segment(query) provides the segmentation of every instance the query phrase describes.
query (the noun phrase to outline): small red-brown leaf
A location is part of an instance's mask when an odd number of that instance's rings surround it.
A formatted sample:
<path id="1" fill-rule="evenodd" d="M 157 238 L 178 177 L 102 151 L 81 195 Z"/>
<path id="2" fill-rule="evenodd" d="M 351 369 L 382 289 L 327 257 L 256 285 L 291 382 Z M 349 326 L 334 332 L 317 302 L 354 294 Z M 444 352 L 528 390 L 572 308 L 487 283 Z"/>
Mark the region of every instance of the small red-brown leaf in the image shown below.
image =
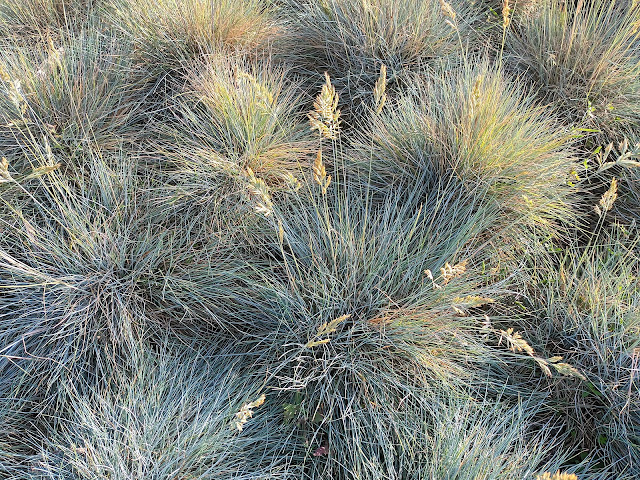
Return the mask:
<path id="1" fill-rule="evenodd" d="M 313 455 L 315 457 L 324 456 L 328 455 L 329 449 L 328 451 L 328 447 L 324 446 L 322 446 L 317 449 L 316 450 Z"/>

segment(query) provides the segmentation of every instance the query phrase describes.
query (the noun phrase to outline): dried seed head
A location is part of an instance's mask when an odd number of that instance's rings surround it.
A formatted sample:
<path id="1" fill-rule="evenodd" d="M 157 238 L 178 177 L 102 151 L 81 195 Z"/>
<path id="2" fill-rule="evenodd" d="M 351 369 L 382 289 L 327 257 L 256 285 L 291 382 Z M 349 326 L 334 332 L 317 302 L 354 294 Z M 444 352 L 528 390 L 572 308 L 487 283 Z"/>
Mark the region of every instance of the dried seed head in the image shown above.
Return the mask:
<path id="1" fill-rule="evenodd" d="M 326 169 L 322 159 L 322 149 L 320 148 L 317 153 L 315 161 L 314 160 L 313 171 L 314 181 L 321 187 L 323 195 L 327 193 L 328 188 L 331 182 L 331 176 L 327 176 Z"/>
<path id="2" fill-rule="evenodd" d="M 535 353 L 533 349 L 528 343 L 525 339 L 523 339 L 519 332 L 514 332 L 514 328 L 510 328 L 505 331 L 500 329 L 500 338 L 499 345 L 503 339 L 504 339 L 510 350 L 515 353 L 524 352 L 533 357 L 536 357 Z"/>
<path id="3" fill-rule="evenodd" d="M 489 316 L 485 314 L 484 313 L 482 325 L 482 329 L 485 330 L 489 331 L 493 329 L 493 327 Z"/>
<path id="4" fill-rule="evenodd" d="M 336 139 L 339 132 L 340 116 L 340 110 L 337 108 L 339 99 L 334 87 L 331 83 L 329 75 L 325 71 L 325 83 L 322 87 L 321 92 L 316 99 L 314 103 L 314 109 L 308 114 L 312 130 L 318 130 L 323 138 Z"/>
<path id="5" fill-rule="evenodd" d="M 440 269 L 441 276 L 444 285 L 448 284 L 451 280 L 464 274 L 467 268 L 468 260 L 465 260 L 453 266 L 446 262 L 444 267 Z"/>
<path id="6" fill-rule="evenodd" d="M 264 404 L 266 398 L 263 393 L 258 399 L 252 402 L 246 404 L 241 407 L 240 411 L 235 414 L 234 428 L 241 432 L 242 432 L 245 424 L 247 423 L 248 419 L 252 417 L 253 413 L 253 409 L 258 407 Z"/>
<path id="7" fill-rule="evenodd" d="M 320 184 L 326 176 L 326 169 L 323 162 L 322 157 L 322 151 L 323 150 L 319 149 L 316 156 L 313 167 L 314 180 Z"/>
<path id="8" fill-rule="evenodd" d="M 330 342 L 330 338 L 319 339 L 321 337 L 326 336 L 337 331 L 337 327 L 342 323 L 351 317 L 351 314 L 345 314 L 327 323 L 328 322 L 323 323 L 318 329 L 314 339 L 310 340 L 305 346 L 305 348 L 313 348 L 313 347 L 326 344 Z"/>
<path id="9" fill-rule="evenodd" d="M 283 244 L 284 240 L 284 228 L 281 220 L 278 220 L 278 235 L 279 243 L 282 244 Z"/>
<path id="10" fill-rule="evenodd" d="M 598 205 L 595 205 L 594 208 L 594 210 L 598 216 L 602 216 L 604 214 Z"/>
<path id="11" fill-rule="evenodd" d="M 302 185 L 299 179 L 289 172 L 286 172 L 284 178 L 285 181 L 288 188 L 290 192 L 296 192 L 300 189 Z"/>
<path id="12" fill-rule="evenodd" d="M 270 196 L 269 189 L 264 180 L 257 178 L 251 168 L 247 166 L 246 173 L 247 187 L 250 198 L 255 202 L 254 209 L 265 216 L 269 216 L 273 210 L 273 204 Z"/>
<path id="13" fill-rule="evenodd" d="M 376 113 L 380 114 L 383 108 L 386 101 L 387 70 L 386 65 L 382 64 L 380 70 L 380 74 L 373 91 L 376 108 Z"/>
<path id="14" fill-rule="evenodd" d="M 536 480 L 579 480 L 575 474 L 562 473 L 558 471 L 553 474 L 549 472 L 545 472 L 541 474 L 536 476 Z"/>
<path id="15" fill-rule="evenodd" d="M 322 193 L 326 195 L 328 188 L 330 185 L 332 180 L 331 176 L 328 176 L 326 180 L 324 187 L 323 185 Z"/>
<path id="16" fill-rule="evenodd" d="M 480 91 L 484 80 L 484 75 L 481 74 L 476 77 L 472 91 L 472 97 L 475 102 L 478 102 L 480 99 L 480 95 L 481 95 Z"/>
<path id="17" fill-rule="evenodd" d="M 13 180 L 13 179 L 8 170 L 9 165 L 8 160 L 4 157 L 3 156 L 0 162 L 0 183 L 9 182 Z"/>
<path id="18" fill-rule="evenodd" d="M 550 367 L 555 369 L 560 375 L 575 377 L 585 381 L 588 379 L 574 367 L 567 363 L 561 363 L 562 357 L 552 357 L 547 359 L 536 355 L 534 350 L 520 334 L 519 332 L 514 332 L 514 328 L 510 328 L 505 331 L 504 330 L 496 331 L 499 336 L 498 346 L 501 344 L 503 339 L 511 351 L 515 353 L 524 352 L 531 357 L 548 377 L 553 376 Z M 557 477 L 548 477 L 555 479 Z"/>
<path id="19" fill-rule="evenodd" d="M 560 374 L 565 376 L 578 378 L 584 381 L 587 381 L 587 379 L 578 369 L 567 363 L 560 362 L 562 359 L 562 357 L 552 357 L 547 360 L 552 367 Z"/>
<path id="20" fill-rule="evenodd" d="M 484 80 L 484 75 L 478 75 L 475 80 L 472 90 L 471 95 L 469 106 L 468 117 L 470 121 L 475 117 L 476 111 L 476 107 L 480 104 L 481 90 L 482 84 Z"/>
<path id="21" fill-rule="evenodd" d="M 23 94 L 21 81 L 14 79 L 9 82 L 9 98 L 15 107 L 20 111 L 24 116 L 27 110 L 27 105 L 24 93 Z"/>
<path id="22" fill-rule="evenodd" d="M 490 304 L 495 302 L 495 300 L 491 298 L 471 295 L 470 296 L 460 297 L 456 297 L 453 299 L 453 303 L 457 308 L 462 309 L 477 308 L 484 305 Z"/>
<path id="23" fill-rule="evenodd" d="M 599 202 L 601 213 L 602 215 L 611 209 L 614 203 L 617 198 L 617 181 L 614 177 L 608 190 L 604 193 Z"/>
<path id="24" fill-rule="evenodd" d="M 503 24 L 503 28 L 505 29 L 509 26 L 510 22 L 511 9 L 510 7 L 509 0 L 503 0 L 502 8 Z"/>
<path id="25" fill-rule="evenodd" d="M 455 22 L 456 17 L 456 13 L 455 11 L 449 3 L 445 0 L 439 0 L 440 5 L 442 14 L 453 22 Z"/>
<path id="26" fill-rule="evenodd" d="M 10 76 L 7 72 L 3 65 L 0 65 L 0 79 L 8 83 L 11 81 L 11 77 Z"/>

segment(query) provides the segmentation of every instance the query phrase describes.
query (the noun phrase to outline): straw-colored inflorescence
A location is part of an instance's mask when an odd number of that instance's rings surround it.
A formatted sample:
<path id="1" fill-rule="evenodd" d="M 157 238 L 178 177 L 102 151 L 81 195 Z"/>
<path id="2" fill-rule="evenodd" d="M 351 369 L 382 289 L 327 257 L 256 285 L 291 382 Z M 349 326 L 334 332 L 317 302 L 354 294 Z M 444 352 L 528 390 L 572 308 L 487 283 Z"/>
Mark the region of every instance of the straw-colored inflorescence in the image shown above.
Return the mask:
<path id="1" fill-rule="evenodd" d="M 325 71 L 325 83 L 322 87 L 321 92 L 317 97 L 314 103 L 314 109 L 309 114 L 309 118 L 312 130 L 318 130 L 322 137 L 335 140 L 339 132 L 340 118 L 340 111 L 338 108 L 339 97 L 335 90 L 335 88 L 331 83 L 329 75 Z"/>
<path id="2" fill-rule="evenodd" d="M 452 6 L 445 0 L 439 0 L 442 14 L 453 22 L 455 21 L 456 17 L 456 13 Z"/>
<path id="3" fill-rule="evenodd" d="M 254 207 L 257 212 L 263 214 L 264 216 L 268 216 L 272 213 L 273 205 L 269 191 L 269 189 L 264 180 L 257 178 L 251 167 L 247 167 L 246 172 L 247 185 L 250 197 L 256 202 Z"/>
<path id="4" fill-rule="evenodd" d="M 314 180 L 321 188 L 323 194 L 326 194 L 328 188 L 331 183 L 331 176 L 326 174 L 326 168 L 322 158 L 322 149 L 319 149 L 316 156 L 313 167 L 313 172 Z"/>
<path id="5" fill-rule="evenodd" d="M 551 367 L 562 376 L 573 377 L 586 381 L 586 377 L 577 369 L 568 363 L 561 362 L 562 357 L 556 356 L 549 358 L 544 358 L 537 355 L 531 345 L 522 337 L 520 333 L 511 328 L 505 330 L 500 330 L 495 332 L 499 334 L 499 345 L 504 341 L 512 352 L 517 353 L 524 352 L 532 358 L 539 366 L 546 376 L 552 377 Z"/>
<path id="6" fill-rule="evenodd" d="M 549 472 L 545 472 L 541 474 L 536 476 L 536 480 L 578 480 L 578 477 L 574 474 L 562 473 L 559 471 L 553 474 Z"/>
<path id="7" fill-rule="evenodd" d="M 8 160 L 4 157 L 3 156 L 0 162 L 0 183 L 9 182 L 13 180 L 8 170 L 9 166 Z"/>
<path id="8" fill-rule="evenodd" d="M 509 0 L 503 0 L 502 10 L 503 24 L 503 28 L 505 29 L 509 26 L 511 18 L 511 8 L 509 2 Z"/>
<path id="9" fill-rule="evenodd" d="M 382 64 L 380 70 L 380 74 L 378 79 L 376 82 L 373 93 L 374 93 L 375 109 L 376 113 L 379 114 L 381 113 L 383 108 L 386 101 L 387 71 L 386 65 Z"/>
<path id="10" fill-rule="evenodd" d="M 249 418 L 253 417 L 253 409 L 258 407 L 264 404 L 266 398 L 263 393 L 258 399 L 252 402 L 247 403 L 241 407 L 240 411 L 235 414 L 234 428 L 241 432 L 243 431 L 244 426 L 247 422 Z"/>
<path id="11" fill-rule="evenodd" d="M 613 178 L 610 185 L 609 189 L 604 193 L 599 202 L 599 206 L 595 206 L 596 212 L 601 216 L 608 212 L 612 208 L 614 203 L 618 196 L 617 192 L 618 188 L 617 179 Z"/>

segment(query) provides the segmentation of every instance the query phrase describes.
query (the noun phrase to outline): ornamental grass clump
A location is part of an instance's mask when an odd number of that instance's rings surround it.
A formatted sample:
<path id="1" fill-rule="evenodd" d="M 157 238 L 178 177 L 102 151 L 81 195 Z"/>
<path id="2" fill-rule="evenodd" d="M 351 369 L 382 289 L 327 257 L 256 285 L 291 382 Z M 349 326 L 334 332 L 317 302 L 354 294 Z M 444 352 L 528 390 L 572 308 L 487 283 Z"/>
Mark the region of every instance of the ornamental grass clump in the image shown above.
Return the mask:
<path id="1" fill-rule="evenodd" d="M 153 71 L 162 72 L 174 72 L 212 52 L 222 48 L 229 52 L 239 50 L 255 56 L 262 54 L 279 34 L 281 28 L 275 18 L 272 6 L 260 0 L 113 0 L 106 10 L 105 17 L 110 24 L 134 45 L 136 57 Z"/>
<path id="2" fill-rule="evenodd" d="M 2 37 L 0 43 L 4 43 L 8 38 L 34 46 L 50 38 L 57 38 L 67 32 L 76 32 L 88 27 L 96 7 L 102 0 L 0 0 L 0 33 Z"/>
<path id="3" fill-rule="evenodd" d="M 5 49 L 6 54 L 0 61 L 0 151 L 16 165 L 50 147 L 53 154 L 64 157 L 66 164 L 72 164 L 76 155 L 82 158 L 88 150 L 117 151 L 140 137 L 145 100 L 147 93 L 146 82 L 139 68 L 133 66 L 127 50 L 118 39 L 92 34 L 66 37 L 59 42 L 51 40 L 46 47 L 35 50 L 19 46 Z"/>
<path id="4" fill-rule="evenodd" d="M 569 250 L 558 262 L 537 265 L 533 276 L 534 282 L 527 293 L 527 303 L 533 316 L 527 327 L 528 336 L 542 348 L 552 350 L 552 355 L 559 355 L 582 372 L 586 379 L 562 380 L 553 384 L 553 395 L 548 401 L 551 408 L 562 413 L 566 429 L 571 435 L 569 441 L 577 448 L 589 452 L 589 456 L 610 470 L 612 478 L 633 478 L 640 462 L 637 446 L 640 439 L 640 388 L 639 380 L 640 338 L 640 285 L 638 278 L 640 263 L 637 246 L 637 239 L 630 237 L 624 228 L 611 228 L 611 233 L 604 231 L 582 252 Z"/>
<path id="5" fill-rule="evenodd" d="M 536 471 L 558 469 L 568 458 L 567 454 L 558 452 L 561 439 L 548 434 L 554 425 L 550 424 L 543 428 L 536 424 L 539 405 L 535 400 L 521 400 L 513 404 L 500 397 L 494 400 L 468 401 L 455 400 L 435 412 L 436 420 L 425 434 L 427 449 L 425 464 L 412 478 L 452 478 L 464 480 L 480 479 L 488 480 L 531 479 Z"/>
<path id="6" fill-rule="evenodd" d="M 290 71 L 266 63 L 227 57 L 221 54 L 190 70 L 187 75 L 187 82 L 173 107 L 177 128 L 171 133 L 170 142 L 179 146 L 176 156 L 189 167 L 214 172 L 227 171 L 230 176 L 249 169 L 258 176 L 266 179 L 271 184 L 284 184 L 290 176 L 298 176 L 305 161 L 311 156 L 312 143 L 305 117 L 300 111 L 301 98 L 296 92 L 296 82 Z"/>
<path id="7" fill-rule="evenodd" d="M 0 242 L 0 284 L 4 293 L 0 300 L 0 342 L 2 346 L 1 371 L 6 372 L 15 362 L 30 380 L 23 385 L 34 395 L 51 401 L 60 385 L 82 379 L 105 380 L 113 363 L 127 353 L 150 315 L 144 304 L 144 276 L 153 271 L 149 263 L 160 262 L 158 246 L 150 231 L 141 228 L 128 169 L 115 171 L 94 157 L 87 180 L 77 176 L 72 182 L 58 169 L 34 179 L 13 180 L 2 184 L 2 227 L 5 234 Z"/>
<path id="8" fill-rule="evenodd" d="M 420 186 L 426 190 L 454 185 L 483 201 L 489 209 L 498 209 L 499 213 L 491 231 L 494 236 L 509 232 L 518 243 L 531 244 L 527 239 L 528 232 L 537 231 L 543 235 L 562 235 L 562 223 L 574 224 L 578 221 L 573 196 L 575 189 L 569 185 L 570 173 L 576 166 L 568 131 L 556 123 L 549 110 L 537 105 L 531 95 L 485 62 L 473 66 L 466 66 L 454 72 L 447 70 L 432 82 L 422 81 L 414 85 L 414 89 L 398 100 L 395 108 L 388 108 L 372 119 L 371 126 L 361 134 L 349 158 L 351 167 L 362 180 L 384 193 L 393 189 Z"/>
<path id="9" fill-rule="evenodd" d="M 172 121 L 159 126 L 155 147 L 160 153 L 157 163 L 159 178 L 166 178 L 157 200 L 175 212 L 187 212 L 195 218 L 210 216 L 208 212 L 226 210 L 238 214 L 237 228 L 244 222 L 248 230 L 254 230 L 255 217 L 246 214 L 247 207 L 261 215 L 270 216 L 274 196 L 283 193 L 292 194 L 299 190 L 304 182 L 305 168 L 313 154 L 315 143 L 304 114 L 300 109 L 301 99 L 289 70 L 268 63 L 251 61 L 245 58 L 229 58 L 219 54 L 197 68 L 192 68 L 187 75 L 187 82 L 181 89 L 181 93 L 172 100 L 168 113 Z"/>
<path id="10" fill-rule="evenodd" d="M 223 286 L 227 278 L 236 289 L 238 280 L 226 276 L 224 266 L 234 258 L 221 243 L 234 238 L 228 229 L 224 240 L 208 225 L 185 224 L 177 231 L 160 221 L 167 216 L 144 197 L 150 188 L 135 175 L 136 163 L 129 157 L 107 158 L 93 156 L 86 159 L 84 174 L 71 178 L 58 168 L 44 168 L 28 176 L 20 176 L 9 169 L 12 179 L 1 183 L 2 227 L 4 234 L 0 240 L 0 285 L 4 294 L 0 297 L 0 372 L 7 374 L 17 366 L 26 375 L 21 395 L 32 395 L 48 405 L 54 403 L 65 385 L 107 383 L 111 369 L 136 354 L 138 341 L 161 330 L 184 331 L 212 328 L 217 322 L 215 303 L 224 309 L 231 305 L 232 294 Z M 209 296 L 212 305 L 199 309 L 202 292 L 194 290 L 201 276 L 206 276 L 206 287 L 229 300 L 224 304 Z M 212 272 L 210 266 L 216 264 L 221 270 Z M 212 214 L 211 225 L 218 225 Z M 209 241 L 203 247 L 203 237 Z"/>
<path id="11" fill-rule="evenodd" d="M 568 124 L 596 135 L 596 145 L 614 140 L 619 141 L 639 124 L 640 65 L 639 46 L 640 5 L 634 2 L 600 0 L 568 2 L 562 0 L 542 1 L 534 14 L 520 17 L 505 37 L 505 64 L 523 76 L 523 80 L 530 82 L 542 101 L 553 106 Z"/>
<path id="12" fill-rule="evenodd" d="M 389 90 L 395 90 L 409 80 L 410 72 L 424 72 L 429 63 L 459 51 L 460 42 L 473 35 L 474 30 L 472 26 L 478 14 L 477 9 L 469 2 L 429 0 L 329 0 L 324 2 L 300 0 L 292 0 L 283 9 L 289 16 L 291 47 L 285 54 L 289 61 L 308 74 L 328 72 L 344 100 L 345 108 L 362 112 L 361 103 L 370 104 L 370 94 L 379 75 L 381 65 L 385 65 L 388 72 Z"/>
<path id="13" fill-rule="evenodd" d="M 43 478 L 51 479 L 58 478 L 91 479 L 107 477 L 117 480 L 129 480 L 133 478 L 188 478 L 209 479 L 294 478 L 295 470 L 287 468 L 290 458 L 296 454 L 295 447 L 290 444 L 277 409 L 266 408 L 271 399 L 259 395 L 260 381 L 257 375 L 247 374 L 240 362 L 225 360 L 223 356 L 208 359 L 210 352 L 163 346 L 154 352 L 149 348 L 127 368 L 119 369 L 111 373 L 112 381 L 107 388 L 74 395 L 61 413 L 73 416 L 59 419 L 60 427 L 43 443 L 40 461 L 32 463 L 31 470 Z M 236 415 L 251 399 L 260 397 L 266 404 L 256 409 L 240 430 L 235 427 Z"/>
<path id="14" fill-rule="evenodd" d="M 384 205 L 377 205 L 356 185 L 334 181 L 325 189 L 320 185 L 311 185 L 307 194 L 278 205 L 274 212 L 276 231 L 264 247 L 273 257 L 256 288 L 264 314 L 280 321 L 266 345 L 271 345 L 271 352 L 262 357 L 273 377 L 270 385 L 293 396 L 285 411 L 294 433 L 307 447 L 309 476 L 351 479 L 351 472 L 359 472 L 360 478 L 401 478 L 421 464 L 416 452 L 423 447 L 415 433 L 430 421 L 437 392 L 463 396 L 477 385 L 485 365 L 498 361 L 491 348 L 475 335 L 480 319 L 477 308 L 467 308 L 464 298 L 488 299 L 474 304 L 491 303 L 492 288 L 484 286 L 473 264 L 479 259 L 468 259 L 467 243 L 479 231 L 482 220 L 467 200 L 447 205 L 449 192 L 433 192 L 426 198 L 409 200 L 399 195 L 390 196 Z M 443 271 L 430 280 L 426 271 L 437 272 Z"/>

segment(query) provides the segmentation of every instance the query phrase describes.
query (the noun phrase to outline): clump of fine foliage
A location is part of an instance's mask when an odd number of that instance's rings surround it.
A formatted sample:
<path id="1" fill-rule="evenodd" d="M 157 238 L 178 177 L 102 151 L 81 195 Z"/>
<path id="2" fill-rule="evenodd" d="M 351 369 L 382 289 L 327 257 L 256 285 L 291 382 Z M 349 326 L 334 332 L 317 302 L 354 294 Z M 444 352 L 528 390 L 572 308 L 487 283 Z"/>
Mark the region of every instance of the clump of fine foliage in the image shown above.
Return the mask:
<path id="1" fill-rule="evenodd" d="M 363 130 L 349 158 L 363 179 L 386 194 L 391 190 L 419 185 L 421 189 L 444 191 L 449 186 L 458 185 L 466 198 L 479 197 L 478 208 L 498 214 L 491 234 L 496 236 L 508 229 L 522 243 L 521 235 L 531 235 L 532 228 L 557 236 L 561 233 L 563 222 L 576 223 L 577 212 L 574 203 L 575 190 L 567 185 L 571 172 L 576 169 L 571 139 L 567 131 L 555 122 L 547 109 L 535 103 L 530 93 L 486 63 L 480 63 L 452 72 L 448 69 L 428 81 L 416 80 L 409 92 L 397 100 L 395 106 L 373 116 L 370 128 Z"/>
<path id="2" fill-rule="evenodd" d="M 87 33 L 56 40 L 51 39 L 36 50 L 15 43 L 6 47 L 0 65 L 0 87 L 3 93 L 0 103 L 0 147 L 3 155 L 13 161 L 14 166 L 24 162 L 29 151 L 33 161 L 45 148 L 60 156 L 62 163 L 69 164 L 78 156 L 86 155 L 88 151 L 120 150 L 140 138 L 140 133 L 146 121 L 143 109 L 151 88 L 145 74 L 125 53 L 129 47 L 125 42 L 93 33 Z"/>
<path id="3" fill-rule="evenodd" d="M 423 72 L 434 62 L 459 52 L 462 43 L 477 41 L 478 31 L 473 27 L 480 15 L 480 9 L 472 2 L 452 0 L 449 4 L 434 0 L 377 0 L 363 2 L 359 0 L 330 0 L 326 1 L 288 0 L 289 8 L 284 8 L 290 27 L 286 36 L 291 41 L 291 47 L 283 54 L 295 56 L 291 63 L 307 73 L 328 71 L 352 108 L 359 109 L 359 105 L 369 103 L 371 92 L 382 64 L 387 68 L 389 88 L 394 90 L 403 89 L 412 72 Z"/>
<path id="4" fill-rule="evenodd" d="M 544 101 L 556 107 L 565 120 L 578 126 L 595 130 L 600 134 L 615 138 L 631 135 L 640 120 L 639 100 L 640 90 L 639 78 L 640 38 L 640 6 L 636 2 L 606 1 L 602 0 L 576 1 L 553 0 L 540 2 L 530 15 L 517 18 L 506 37 L 508 64 L 522 73 L 526 79 L 532 82 Z"/>
<path id="5" fill-rule="evenodd" d="M 2 42 L 10 38 L 29 44 L 37 43 L 47 39 L 57 37 L 69 31 L 77 32 L 87 27 L 93 17 L 94 10 L 103 0 L 1 0 L 0 5 L 0 32 L 2 32 Z"/>
<path id="6" fill-rule="evenodd" d="M 249 53 L 260 54 L 262 49 L 266 49 L 279 32 L 279 24 L 269 3 L 256 0 L 142 0 L 117 0 L 104 4 L 105 16 L 110 27 L 116 30 L 122 38 L 127 38 L 134 46 L 136 59 L 154 71 L 159 70 L 164 72 L 176 70 L 217 48 L 224 48 L 230 51 L 241 50 Z"/>
<path id="7" fill-rule="evenodd" d="M 12 480 L 174 479 L 391 480 L 631 480 L 640 477 L 640 41 L 640 5 L 631 0 L 281 0 L 94 0 L 0 0 L 0 477 Z"/>

